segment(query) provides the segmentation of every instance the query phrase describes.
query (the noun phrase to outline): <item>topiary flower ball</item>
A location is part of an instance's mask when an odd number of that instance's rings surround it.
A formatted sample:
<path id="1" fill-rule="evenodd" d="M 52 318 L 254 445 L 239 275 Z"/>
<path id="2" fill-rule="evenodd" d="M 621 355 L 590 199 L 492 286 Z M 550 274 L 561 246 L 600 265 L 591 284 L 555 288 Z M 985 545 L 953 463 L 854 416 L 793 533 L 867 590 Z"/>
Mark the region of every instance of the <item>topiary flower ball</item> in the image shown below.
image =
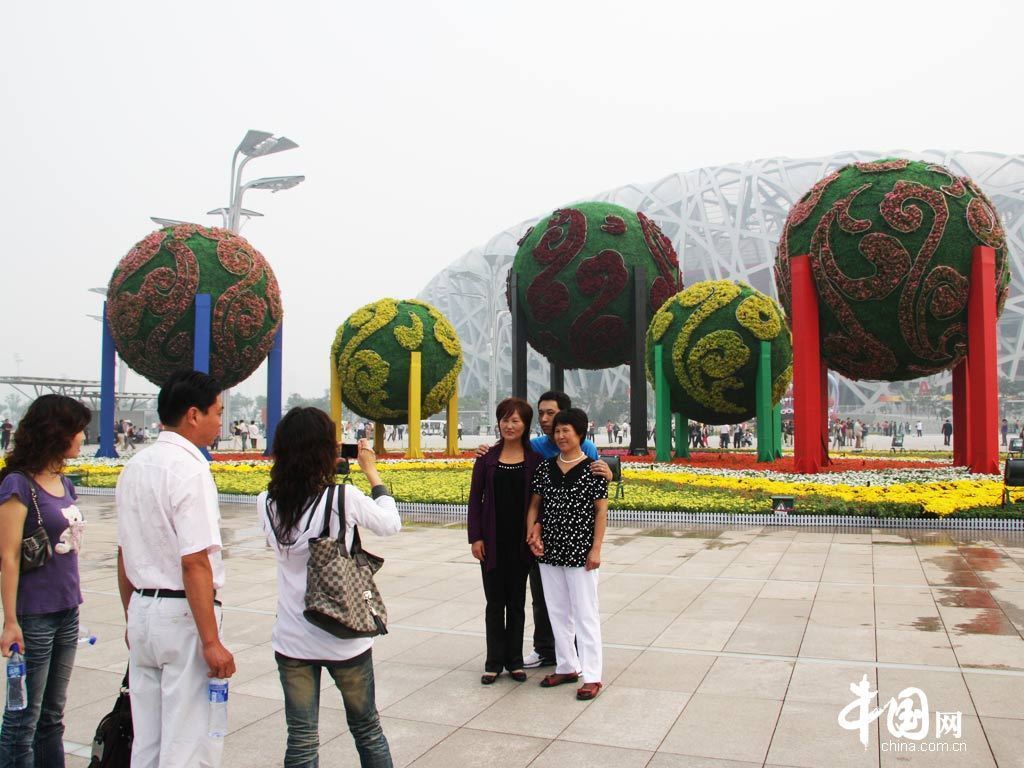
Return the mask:
<path id="1" fill-rule="evenodd" d="M 756 415 L 756 382 L 762 341 L 771 342 L 772 405 L 778 404 L 792 380 L 792 349 L 791 336 L 782 310 L 774 300 L 743 283 L 719 280 L 696 283 L 670 298 L 655 315 L 648 329 L 646 340 L 646 362 L 648 379 L 654 384 L 654 345 L 660 342 L 663 346 L 672 410 L 706 424 L 733 424 L 752 418 Z"/>
<path id="2" fill-rule="evenodd" d="M 776 281 L 783 306 L 790 309 L 790 256 L 809 254 L 818 296 L 823 355 L 829 367 L 851 379 L 906 380 L 933 374 L 955 366 L 967 353 L 967 306 L 973 247 L 980 245 L 995 248 L 997 313 L 1001 313 L 1008 292 L 1009 272 L 1005 234 L 995 208 L 969 177 L 957 177 L 943 166 L 901 159 L 847 165 L 823 178 L 791 210 L 780 241 L 776 263 Z"/>
<path id="3" fill-rule="evenodd" d="M 421 417 L 426 418 L 444 409 L 455 389 L 462 364 L 461 346 L 454 328 L 439 310 L 421 301 L 385 298 L 356 310 L 338 329 L 332 349 L 332 360 L 339 373 L 343 402 L 361 417 L 388 424 L 406 423 L 408 419 L 408 395 L 411 351 L 421 351 Z"/>
<path id="4" fill-rule="evenodd" d="M 613 204 L 590 202 L 559 209 L 528 231 L 519 244 L 512 268 L 518 277 L 519 298 L 524 311 L 528 342 L 550 361 L 566 368 L 598 369 L 628 363 L 632 358 L 634 345 L 632 327 L 635 268 L 646 267 L 646 294 L 650 300 L 645 320 L 682 286 L 677 256 L 669 240 L 647 216 Z"/>
<path id="5" fill-rule="evenodd" d="M 131 368 L 159 386 L 176 370 L 193 367 L 193 355 L 196 294 L 211 295 L 211 329 L 209 371 L 226 389 L 248 378 L 268 355 L 283 315 L 280 291 L 275 277 L 266 259 L 243 238 L 224 229 L 184 224 L 157 230 L 136 244 L 116 267 L 108 287 L 106 313 L 118 354 Z"/>

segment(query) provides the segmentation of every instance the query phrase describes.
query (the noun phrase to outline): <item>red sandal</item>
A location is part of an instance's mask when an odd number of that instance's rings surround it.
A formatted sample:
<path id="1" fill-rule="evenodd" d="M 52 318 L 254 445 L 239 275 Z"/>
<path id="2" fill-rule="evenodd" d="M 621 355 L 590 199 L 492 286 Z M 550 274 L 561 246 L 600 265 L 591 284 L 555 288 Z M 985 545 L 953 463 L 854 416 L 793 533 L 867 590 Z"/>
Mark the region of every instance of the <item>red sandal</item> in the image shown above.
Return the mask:
<path id="1" fill-rule="evenodd" d="M 579 700 L 584 701 L 592 700 L 597 697 L 603 686 L 601 682 L 594 683 L 586 683 L 577 690 L 576 698 Z"/>
<path id="2" fill-rule="evenodd" d="M 574 683 L 578 681 L 579 675 L 575 673 L 566 674 L 554 673 L 544 677 L 540 683 L 541 687 L 549 688 L 569 683 Z"/>

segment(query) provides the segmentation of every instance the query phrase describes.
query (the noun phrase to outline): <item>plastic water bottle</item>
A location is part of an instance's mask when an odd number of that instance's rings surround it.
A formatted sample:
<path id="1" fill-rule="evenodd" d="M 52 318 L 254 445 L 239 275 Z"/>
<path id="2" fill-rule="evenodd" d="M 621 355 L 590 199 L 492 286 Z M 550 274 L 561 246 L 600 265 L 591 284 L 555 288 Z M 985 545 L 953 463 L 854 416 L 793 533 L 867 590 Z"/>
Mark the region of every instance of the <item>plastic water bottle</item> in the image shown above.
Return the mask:
<path id="1" fill-rule="evenodd" d="M 81 627 L 79 637 L 77 642 L 79 646 L 86 645 L 90 646 L 95 645 L 98 639 L 95 634 L 90 634 L 88 629 L 84 627 Z"/>
<path id="2" fill-rule="evenodd" d="M 7 710 L 14 711 L 24 710 L 27 706 L 26 666 L 24 657 L 17 643 L 11 645 L 11 653 L 7 663 L 7 693 L 6 706 Z"/>
<path id="3" fill-rule="evenodd" d="M 227 735 L 227 719 L 228 679 L 212 678 L 208 685 L 209 710 L 208 725 L 208 732 L 210 737 L 223 738 Z"/>

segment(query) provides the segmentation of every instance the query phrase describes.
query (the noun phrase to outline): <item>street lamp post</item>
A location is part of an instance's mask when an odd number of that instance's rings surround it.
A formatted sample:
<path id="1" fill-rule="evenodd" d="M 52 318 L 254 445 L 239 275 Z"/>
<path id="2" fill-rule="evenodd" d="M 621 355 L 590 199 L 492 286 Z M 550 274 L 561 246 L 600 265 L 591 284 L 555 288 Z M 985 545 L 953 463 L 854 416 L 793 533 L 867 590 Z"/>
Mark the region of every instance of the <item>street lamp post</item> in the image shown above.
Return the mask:
<path id="1" fill-rule="evenodd" d="M 296 148 L 299 144 L 286 137 L 276 137 L 272 133 L 250 129 L 236 148 L 232 158 L 228 206 L 207 211 L 208 215 L 219 215 L 224 228 L 236 234 L 240 231 L 242 218 L 263 217 L 262 213 L 242 208 L 242 199 L 245 192 L 251 189 L 262 189 L 276 192 L 292 188 L 305 180 L 305 176 L 298 175 L 261 178 L 242 184 L 242 174 L 247 163 L 253 159 Z M 267 427 L 267 446 L 271 443 L 274 429 L 280 416 L 280 391 L 272 398 L 269 391 L 272 387 L 268 384 Z M 279 327 L 273 351 L 267 362 L 271 369 L 267 376 L 280 378 L 282 328 Z M 230 389 L 222 392 L 223 412 L 223 424 L 228 427 L 231 417 L 231 404 Z M 163 227 L 187 223 L 179 220 L 151 216 L 152 221 Z"/>
<path id="2" fill-rule="evenodd" d="M 300 175 L 262 178 L 243 184 L 242 175 L 245 165 L 252 159 L 278 153 L 299 147 L 297 143 L 285 137 L 275 137 L 272 133 L 249 129 L 232 156 L 229 203 L 226 208 L 215 209 L 209 214 L 220 215 L 226 229 L 237 234 L 240 230 L 240 220 L 243 215 L 247 217 L 263 215 L 242 208 L 242 200 L 245 192 L 250 189 L 267 189 L 273 192 L 289 189 L 304 181 L 305 177 Z M 283 325 L 277 331 L 273 349 L 268 359 L 268 384 L 266 446 L 269 451 L 280 415 L 281 405 L 280 401 Z M 228 427 L 231 422 L 231 406 L 230 389 L 223 393 L 223 423 Z M 244 156 L 240 163 L 239 156 Z"/>

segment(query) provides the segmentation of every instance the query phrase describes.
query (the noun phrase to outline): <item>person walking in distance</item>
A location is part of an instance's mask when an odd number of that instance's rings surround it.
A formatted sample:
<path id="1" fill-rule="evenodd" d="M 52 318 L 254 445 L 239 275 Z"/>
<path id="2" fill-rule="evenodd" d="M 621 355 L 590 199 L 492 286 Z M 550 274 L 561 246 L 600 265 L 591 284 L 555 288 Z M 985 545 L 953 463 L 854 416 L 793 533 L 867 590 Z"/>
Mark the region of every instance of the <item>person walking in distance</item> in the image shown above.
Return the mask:
<path id="1" fill-rule="evenodd" d="M 219 381 L 199 371 L 177 371 L 170 376 L 159 391 L 157 406 L 163 430 L 151 448 L 138 453 L 124 466 L 115 490 L 118 524 L 118 586 L 126 618 L 132 716 L 134 727 L 132 768 L 218 768 L 224 741 L 208 736 L 206 703 L 209 678 L 230 678 L 236 670 L 233 657 L 220 638 L 221 610 L 215 592 L 224 585 L 218 494 L 207 462 L 200 450 L 220 432 L 222 409 Z"/>
<path id="2" fill-rule="evenodd" d="M 5 418 L 0 426 L 0 451 L 5 452 L 8 450 L 13 429 L 13 423 L 7 418 Z"/>

